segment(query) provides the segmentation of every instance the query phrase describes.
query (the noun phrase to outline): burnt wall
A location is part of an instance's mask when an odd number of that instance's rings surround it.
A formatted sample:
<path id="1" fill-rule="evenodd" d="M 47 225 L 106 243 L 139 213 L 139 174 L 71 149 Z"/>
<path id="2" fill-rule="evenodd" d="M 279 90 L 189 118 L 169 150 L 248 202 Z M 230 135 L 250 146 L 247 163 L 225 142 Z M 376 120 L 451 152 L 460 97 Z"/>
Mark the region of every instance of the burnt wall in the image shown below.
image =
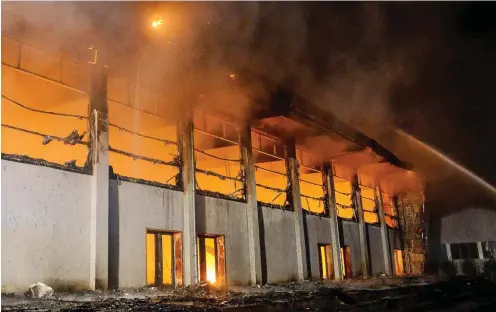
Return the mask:
<path id="1" fill-rule="evenodd" d="M 109 186 L 109 280 L 112 287 L 141 287 L 146 285 L 146 229 L 152 229 L 166 231 L 182 231 L 183 221 L 183 192 L 147 185 L 122 181 L 111 180 Z"/>
<path id="2" fill-rule="evenodd" d="M 461 243 L 483 241 L 496 241 L 496 210 L 492 209 L 474 207 L 453 212 L 452 213 L 438 216 L 440 219 L 441 232 L 440 233 L 440 241 L 442 244 L 449 243 Z"/>
<path id="3" fill-rule="evenodd" d="M 394 259 L 394 249 L 403 249 L 402 242 L 401 232 L 397 229 L 394 229 L 388 228 L 389 243 L 390 253 L 390 258 L 392 270 L 393 273 L 396 272 L 396 267 Z"/>
<path id="4" fill-rule="evenodd" d="M 371 274 L 375 276 L 385 272 L 382 244 L 381 237 L 381 228 L 378 226 L 372 225 L 366 224 L 369 253 L 369 258 Z"/>
<path id="5" fill-rule="evenodd" d="M 90 188 L 91 176 L 57 169 L 2 160 L 2 195 L 1 204 L 2 224 L 1 228 L 2 240 L 2 292 L 24 291 L 31 285 L 37 282 L 42 282 L 51 286 L 56 290 L 85 290 L 90 288 Z"/>
<path id="6" fill-rule="evenodd" d="M 320 277 L 319 257 L 318 244 L 331 244 L 331 237 L 330 222 L 329 218 L 316 216 L 315 215 L 305 214 L 306 230 L 307 234 L 307 238 L 306 242 L 307 246 L 307 258 L 309 262 L 310 271 L 308 277 L 314 279 L 319 279 Z"/>
<path id="7" fill-rule="evenodd" d="M 250 274 L 248 240 L 247 215 L 247 205 L 244 203 L 199 195 L 196 196 L 196 228 L 197 234 L 225 235 L 226 269 L 227 285 L 245 285 L 250 283 Z"/>
<path id="8" fill-rule="evenodd" d="M 353 277 L 362 276 L 361 259 L 361 253 L 360 248 L 359 237 L 358 224 L 354 222 L 343 220 L 339 220 L 339 227 L 341 238 L 341 246 L 349 246 L 351 253 L 351 259 L 352 273 Z"/>
<path id="9" fill-rule="evenodd" d="M 271 283 L 285 282 L 297 279 L 297 270 L 296 247 L 294 228 L 294 212 L 275 208 L 261 207 L 260 206 L 262 219 L 259 216 L 259 224 L 263 229 L 260 237 L 261 243 L 264 247 L 261 251 L 262 255 L 262 262 L 265 262 L 264 275 L 266 275 L 266 282 Z"/>

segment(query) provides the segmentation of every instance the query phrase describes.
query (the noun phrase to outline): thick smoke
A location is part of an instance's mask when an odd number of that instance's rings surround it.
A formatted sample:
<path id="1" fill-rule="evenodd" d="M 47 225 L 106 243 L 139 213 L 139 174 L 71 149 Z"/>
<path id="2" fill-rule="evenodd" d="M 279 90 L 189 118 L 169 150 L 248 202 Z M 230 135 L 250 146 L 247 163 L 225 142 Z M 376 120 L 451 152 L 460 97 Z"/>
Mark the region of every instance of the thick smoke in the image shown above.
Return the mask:
<path id="1" fill-rule="evenodd" d="M 465 72 L 476 75 L 476 70 L 487 73 L 493 69 L 484 65 L 472 66 L 476 57 L 490 64 L 494 59 L 494 49 L 461 33 L 457 25 L 465 4 L 377 3 L 268 3 L 262 2 L 176 3 L 160 2 L 90 3 L 31 2 L 27 3 L 2 3 L 2 30 L 4 34 L 21 35 L 39 43 L 50 43 L 51 49 L 85 51 L 89 45 L 96 45 L 107 52 L 106 58 L 111 74 L 126 76 L 131 83 L 136 77 L 136 68 L 139 63 L 142 84 L 164 95 L 163 106 L 181 108 L 186 104 L 201 101 L 211 110 L 235 110 L 241 119 L 249 117 L 248 98 L 264 98 L 263 88 L 255 83 L 243 84 L 243 73 L 250 72 L 291 88 L 309 101 L 374 138 L 404 159 L 413 163 L 427 175 L 442 180 L 451 175 L 451 169 L 440 170 L 440 163 L 396 135 L 394 130 L 398 125 L 469 163 L 473 153 L 450 143 L 458 139 L 482 153 L 489 153 L 463 134 L 463 120 L 442 118 L 463 113 L 466 102 L 474 99 L 491 114 L 485 104 L 494 98 L 494 92 L 488 92 L 489 81 L 481 79 L 476 89 L 462 91 L 463 86 L 474 83 Z M 158 33 L 150 30 L 151 17 L 164 19 L 164 28 Z M 495 132 L 488 125 L 476 133 Z M 230 74 L 234 74 L 239 85 L 234 87 Z M 485 99 L 480 95 L 493 94 Z M 476 169 L 482 172 L 483 164 Z"/>

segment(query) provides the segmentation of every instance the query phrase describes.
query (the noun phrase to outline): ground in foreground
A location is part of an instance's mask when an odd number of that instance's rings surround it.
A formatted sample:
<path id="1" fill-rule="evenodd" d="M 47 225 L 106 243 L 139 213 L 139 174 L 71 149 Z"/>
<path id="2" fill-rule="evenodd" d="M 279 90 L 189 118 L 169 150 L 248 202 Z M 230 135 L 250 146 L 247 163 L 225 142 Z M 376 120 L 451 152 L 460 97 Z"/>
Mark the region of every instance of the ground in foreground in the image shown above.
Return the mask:
<path id="1" fill-rule="evenodd" d="M 468 278 L 459 278 L 448 280 L 438 280 L 434 278 L 416 278 L 374 278 L 366 280 L 337 283 L 305 282 L 282 285 L 269 285 L 261 287 L 233 287 L 228 291 L 219 291 L 205 287 L 190 287 L 174 291 L 150 289 L 151 288 L 114 292 L 91 292 L 79 294 L 56 294 L 53 299 L 26 299 L 20 296 L 10 296 L 2 295 L 2 311 L 178 311 L 334 311 L 381 311 L 385 310 L 404 311 L 496 311 L 496 286 L 482 279 Z"/>

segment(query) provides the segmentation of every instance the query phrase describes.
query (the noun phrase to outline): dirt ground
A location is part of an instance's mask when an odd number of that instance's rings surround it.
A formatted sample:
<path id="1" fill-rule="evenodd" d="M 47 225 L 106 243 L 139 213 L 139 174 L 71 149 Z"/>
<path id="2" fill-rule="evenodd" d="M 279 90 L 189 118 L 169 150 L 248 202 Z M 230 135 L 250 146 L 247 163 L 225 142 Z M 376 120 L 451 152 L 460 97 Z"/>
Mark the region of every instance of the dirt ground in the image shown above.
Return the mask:
<path id="1" fill-rule="evenodd" d="M 480 279 L 459 278 L 452 280 L 441 280 L 435 277 L 416 277 L 412 278 L 373 278 L 365 280 L 352 280 L 341 282 L 302 282 L 279 285 L 267 285 L 259 287 L 230 287 L 228 291 L 221 291 L 206 285 L 175 290 L 148 288 L 102 292 L 68 293 L 55 293 L 51 299 L 29 299 L 20 294 L 2 295 L 2 311 L 173 311 L 330 311 L 345 310 L 356 311 L 360 310 L 375 311 L 389 310 L 402 311 L 455 311 L 461 307 L 463 311 L 470 310 L 476 311 L 489 309 L 496 311 L 496 286 Z M 450 305 L 455 310 L 450 310 Z"/>

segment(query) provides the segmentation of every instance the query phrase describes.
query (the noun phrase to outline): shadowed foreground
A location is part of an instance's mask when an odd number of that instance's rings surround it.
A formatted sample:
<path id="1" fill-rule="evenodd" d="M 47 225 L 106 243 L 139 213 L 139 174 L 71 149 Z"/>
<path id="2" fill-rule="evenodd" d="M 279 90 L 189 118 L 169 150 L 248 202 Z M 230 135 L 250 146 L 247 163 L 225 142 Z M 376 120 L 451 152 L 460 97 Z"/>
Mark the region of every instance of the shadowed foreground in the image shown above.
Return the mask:
<path id="1" fill-rule="evenodd" d="M 244 287 L 226 292 L 220 292 L 203 287 L 192 287 L 176 291 L 142 290 L 131 292 L 88 293 L 76 295 L 62 294 L 56 295 L 54 299 L 43 300 L 27 299 L 17 296 L 2 296 L 2 311 L 128 311 L 132 310 L 175 311 L 326 311 L 360 311 L 364 310 L 423 311 L 469 311 L 492 310 L 496 307 L 496 286 L 482 279 L 459 278 L 442 281 L 436 281 L 418 278 L 406 279 L 396 279 L 378 278 L 364 281 L 356 281 L 338 284 L 309 282 L 288 284 L 283 286 L 266 286 L 259 288 L 250 288 Z"/>

